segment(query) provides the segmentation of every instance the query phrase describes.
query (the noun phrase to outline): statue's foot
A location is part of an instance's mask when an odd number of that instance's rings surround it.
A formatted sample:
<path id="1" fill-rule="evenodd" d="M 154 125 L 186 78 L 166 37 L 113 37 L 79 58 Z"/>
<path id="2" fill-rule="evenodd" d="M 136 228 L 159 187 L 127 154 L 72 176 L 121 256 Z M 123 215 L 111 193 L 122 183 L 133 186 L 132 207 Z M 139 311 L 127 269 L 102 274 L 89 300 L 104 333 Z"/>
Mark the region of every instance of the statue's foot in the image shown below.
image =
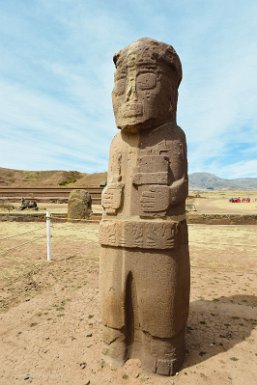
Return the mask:
<path id="1" fill-rule="evenodd" d="M 161 375 L 168 376 L 172 376 L 176 374 L 176 373 L 179 369 L 180 365 L 178 365 L 178 361 L 175 359 L 157 359 L 155 369 L 155 373 Z"/>
<path id="2" fill-rule="evenodd" d="M 167 339 L 155 337 L 150 336 L 150 334 L 146 334 L 143 341 L 144 349 L 144 353 L 141 360 L 144 368 L 149 372 L 155 373 L 160 375 L 169 376 L 175 375 L 181 367 L 184 360 L 185 352 L 184 329 L 182 332 L 172 338 Z"/>
<path id="3" fill-rule="evenodd" d="M 119 367 L 123 365 L 125 361 L 126 350 L 125 337 L 124 333 L 120 330 L 107 327 L 104 327 L 103 338 L 103 346 L 102 353 L 104 361 L 106 362 L 111 366 L 115 367 Z"/>

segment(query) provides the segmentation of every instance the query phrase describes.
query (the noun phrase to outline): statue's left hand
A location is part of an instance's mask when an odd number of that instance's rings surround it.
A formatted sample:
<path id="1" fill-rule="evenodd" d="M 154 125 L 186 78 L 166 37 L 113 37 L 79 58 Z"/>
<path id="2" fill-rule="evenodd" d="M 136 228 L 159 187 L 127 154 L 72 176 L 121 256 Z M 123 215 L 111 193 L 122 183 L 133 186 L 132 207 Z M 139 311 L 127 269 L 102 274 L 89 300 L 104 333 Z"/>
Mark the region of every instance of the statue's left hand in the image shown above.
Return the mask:
<path id="1" fill-rule="evenodd" d="M 147 190 L 142 191 L 141 197 L 140 200 L 142 210 L 147 213 L 150 212 L 162 212 L 168 209 L 170 201 L 169 196 L 170 191 L 168 186 L 164 186 L 160 185 L 162 186 L 149 186 Z"/>

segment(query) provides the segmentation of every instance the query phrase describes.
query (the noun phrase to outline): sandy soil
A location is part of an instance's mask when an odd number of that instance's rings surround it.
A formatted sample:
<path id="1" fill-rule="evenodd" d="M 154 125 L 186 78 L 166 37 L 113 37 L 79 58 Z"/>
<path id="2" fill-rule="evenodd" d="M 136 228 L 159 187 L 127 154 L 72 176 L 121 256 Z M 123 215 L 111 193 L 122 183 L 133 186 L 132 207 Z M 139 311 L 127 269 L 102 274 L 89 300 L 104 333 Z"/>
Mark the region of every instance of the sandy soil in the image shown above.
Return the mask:
<path id="1" fill-rule="evenodd" d="M 200 198 L 192 198 L 187 201 L 190 207 L 196 210 L 200 214 L 240 214 L 238 215 L 247 214 L 245 215 L 257 214 L 257 199 L 257 192 L 244 192 L 200 192 Z M 252 202 L 248 203 L 232 203 L 228 201 L 230 197 L 250 198 Z M 191 197 L 193 197 L 197 194 L 191 194 Z"/>
<path id="2" fill-rule="evenodd" d="M 55 385 L 71 384 L 84 385 L 117 384 L 180 385 L 257 385 L 257 237 L 256 226 L 217 226 L 189 225 L 191 261 L 192 266 L 190 315 L 187 330 L 187 356 L 182 370 L 174 377 L 160 377 L 143 373 L 139 361 L 131 360 L 122 368 L 110 368 L 101 358 L 101 329 L 99 309 L 98 266 L 99 247 L 97 242 L 98 234 L 98 224 L 65 223 L 53 225 L 52 234 L 53 262 L 46 263 L 45 227 L 44 223 L 1 223 L 0 236 L 0 353 L 1 360 L 0 385 L 9 385 L 25 383 Z"/>

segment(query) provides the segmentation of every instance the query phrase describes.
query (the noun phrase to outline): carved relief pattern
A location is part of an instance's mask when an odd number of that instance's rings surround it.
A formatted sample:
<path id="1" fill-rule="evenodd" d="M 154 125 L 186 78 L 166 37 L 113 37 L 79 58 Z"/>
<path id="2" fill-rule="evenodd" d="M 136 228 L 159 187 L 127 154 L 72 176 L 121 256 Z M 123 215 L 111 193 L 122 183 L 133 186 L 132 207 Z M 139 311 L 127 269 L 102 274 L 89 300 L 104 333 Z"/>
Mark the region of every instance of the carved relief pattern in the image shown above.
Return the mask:
<path id="1" fill-rule="evenodd" d="M 121 183 L 112 183 L 112 184 L 105 186 L 107 187 L 103 190 L 102 197 L 102 205 L 107 213 L 110 214 L 115 215 L 117 211 L 121 205 L 122 199 L 122 192 L 124 185 Z"/>
<path id="2" fill-rule="evenodd" d="M 176 239 L 178 226 L 178 222 L 158 222 L 136 221 L 117 221 L 114 220 L 110 221 L 102 221 L 100 224 L 100 243 L 103 245 L 116 246 L 120 246 L 132 248 L 168 249 L 176 247 Z"/>
<path id="3" fill-rule="evenodd" d="M 118 153 L 115 152 L 112 157 L 111 160 L 111 164 L 110 168 L 111 174 L 112 175 L 111 182 L 117 182 L 121 181 L 122 178 L 121 173 L 121 165 L 122 155 L 119 151 Z"/>
<path id="4" fill-rule="evenodd" d="M 164 216 L 169 205 L 168 169 L 169 163 L 167 157 L 160 155 L 150 154 L 152 155 L 144 155 L 139 157 L 137 161 L 137 166 L 135 170 L 135 175 L 132 183 L 139 188 L 140 197 L 139 216 Z"/>

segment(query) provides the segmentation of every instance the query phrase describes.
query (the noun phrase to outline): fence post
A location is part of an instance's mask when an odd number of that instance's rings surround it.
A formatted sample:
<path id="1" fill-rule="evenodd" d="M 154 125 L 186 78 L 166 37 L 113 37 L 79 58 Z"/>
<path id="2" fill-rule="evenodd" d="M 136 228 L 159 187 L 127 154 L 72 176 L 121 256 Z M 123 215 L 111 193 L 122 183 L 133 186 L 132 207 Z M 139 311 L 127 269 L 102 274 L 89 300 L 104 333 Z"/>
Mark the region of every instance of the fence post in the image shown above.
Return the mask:
<path id="1" fill-rule="evenodd" d="M 49 211 L 46 211 L 46 227 L 47 245 L 47 261 L 50 262 L 51 262 L 51 229 L 51 215 Z"/>

